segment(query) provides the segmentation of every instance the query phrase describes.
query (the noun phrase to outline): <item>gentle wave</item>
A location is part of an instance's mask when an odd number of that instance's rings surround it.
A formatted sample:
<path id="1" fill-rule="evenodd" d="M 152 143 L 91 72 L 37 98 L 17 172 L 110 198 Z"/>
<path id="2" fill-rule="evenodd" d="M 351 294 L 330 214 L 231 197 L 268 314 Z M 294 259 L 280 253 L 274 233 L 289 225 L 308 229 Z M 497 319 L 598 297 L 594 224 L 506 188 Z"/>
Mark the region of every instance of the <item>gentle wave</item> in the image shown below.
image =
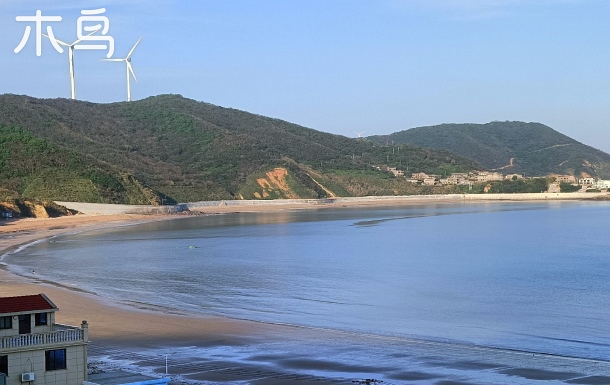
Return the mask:
<path id="1" fill-rule="evenodd" d="M 601 272 L 610 271 L 610 259 L 603 258 L 608 247 L 605 226 L 610 208 L 585 204 L 537 205 L 514 204 L 423 207 L 388 210 L 358 210 L 317 213 L 263 214 L 236 215 L 214 227 L 214 217 L 87 234 L 46 243 L 34 244 L 6 257 L 12 269 L 44 271 L 47 280 L 72 283 L 115 300 L 175 308 L 180 311 L 216 315 L 259 322 L 367 335 L 449 341 L 501 349 L 599 359 L 610 357 L 610 340 L 603 331 L 610 316 L 610 280 Z"/>
<path id="2" fill-rule="evenodd" d="M 56 236 L 52 236 L 52 237 L 43 238 L 18 246 L 16 249 L 7 251 L 4 253 L 0 255 L 0 262 L 3 262 L 8 256 L 18 254 L 33 246 L 52 240 Z"/>

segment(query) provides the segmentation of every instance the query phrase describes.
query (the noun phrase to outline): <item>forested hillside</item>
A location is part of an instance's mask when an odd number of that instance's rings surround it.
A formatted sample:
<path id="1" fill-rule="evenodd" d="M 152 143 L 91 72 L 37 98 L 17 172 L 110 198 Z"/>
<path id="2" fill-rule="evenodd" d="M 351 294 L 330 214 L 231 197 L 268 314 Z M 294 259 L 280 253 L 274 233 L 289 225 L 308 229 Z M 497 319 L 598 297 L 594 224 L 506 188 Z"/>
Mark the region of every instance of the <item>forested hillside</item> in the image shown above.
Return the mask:
<path id="1" fill-rule="evenodd" d="M 0 199 L 5 201 L 26 197 L 43 198 L 49 200 L 63 200 L 111 203 L 154 204 L 157 200 L 156 194 L 140 185 L 132 176 L 119 170 L 108 164 L 103 163 L 79 153 L 59 146 L 46 139 L 36 137 L 24 129 L 7 127 L 0 125 Z"/>
<path id="2" fill-rule="evenodd" d="M 525 173 L 529 176 L 544 176 L 550 174 L 568 174 L 578 176 L 588 176 L 610 178 L 610 155 L 604 152 L 583 144 L 540 123 L 508 122 L 495 121 L 487 124 L 446 124 L 435 126 L 414 128 L 384 136 L 374 136 L 367 138 L 377 144 L 402 143 L 430 148 L 446 150 L 469 158 L 478 163 L 485 169 L 501 171 L 505 173 Z"/>
<path id="3" fill-rule="evenodd" d="M 187 99 L 177 95 L 164 95 L 130 103 L 97 104 L 63 99 L 37 99 L 25 96 L 3 95 L 0 99 L 0 135 L 6 136 L 5 152 L 10 159 L 5 160 L 0 186 L 6 193 L 43 199 L 79 200 L 93 202 L 123 202 L 127 203 L 164 202 L 168 203 L 201 200 L 302 197 L 313 198 L 332 196 L 411 194 L 425 192 L 385 172 L 375 170 L 372 166 L 391 166 L 414 171 L 442 174 L 478 168 L 475 163 L 446 151 L 430 150 L 408 145 L 389 147 L 366 141 L 325 133 L 279 120 Z M 279 168 L 285 170 L 280 184 L 270 181 L 268 173 Z"/>

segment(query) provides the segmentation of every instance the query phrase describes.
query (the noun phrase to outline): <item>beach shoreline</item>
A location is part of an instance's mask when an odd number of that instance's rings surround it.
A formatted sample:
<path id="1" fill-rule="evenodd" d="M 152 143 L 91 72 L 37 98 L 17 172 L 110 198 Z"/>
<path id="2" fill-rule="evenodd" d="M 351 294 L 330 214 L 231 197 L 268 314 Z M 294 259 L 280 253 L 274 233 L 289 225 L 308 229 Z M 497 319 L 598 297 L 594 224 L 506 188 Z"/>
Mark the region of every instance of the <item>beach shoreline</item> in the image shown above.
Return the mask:
<path id="1" fill-rule="evenodd" d="M 352 379 L 382 377 L 381 371 L 395 373 L 385 379 L 399 380 L 444 378 L 447 367 L 462 362 L 461 370 L 466 378 L 494 379 L 495 383 L 509 383 L 513 377 L 555 381 L 569 373 L 576 373 L 581 377 L 599 377 L 599 382 L 582 382 L 587 383 L 610 383 L 610 363 L 604 361 L 584 360 L 525 352 L 518 352 L 404 339 L 389 339 L 379 336 L 364 337 L 336 331 L 303 328 L 210 316 L 196 316 L 174 309 L 116 301 L 85 291 L 34 278 L 18 276 L 10 272 L 5 265 L 0 264 L 0 296 L 24 295 L 46 293 L 60 309 L 57 315 L 58 323 L 79 325 L 83 319 L 89 322 L 93 357 L 129 365 L 119 359 L 119 351 L 154 351 L 158 353 L 161 349 L 179 350 L 189 346 L 195 349 L 224 349 L 233 353 L 247 347 L 260 346 L 259 352 L 251 357 L 262 357 L 261 351 L 267 351 L 269 360 L 246 362 L 237 358 L 229 362 L 225 359 L 205 359 L 206 364 L 215 363 L 214 370 L 193 370 L 191 374 L 179 373 L 181 379 L 197 381 L 221 381 L 228 383 L 245 379 L 230 373 L 225 376 L 218 373 L 218 368 L 225 366 L 240 369 L 255 379 L 263 372 L 269 380 L 270 366 L 277 372 L 277 366 L 269 365 L 271 361 L 290 363 L 281 369 L 288 373 L 306 373 L 293 383 L 320 382 L 319 373 L 326 374 L 329 379 L 345 378 L 348 383 Z M 3 223 L 0 227 L 0 256 L 36 241 L 61 235 L 190 217 L 182 214 L 158 215 L 81 215 L 49 219 L 24 219 Z M 299 349 L 292 350 L 291 345 L 307 345 L 315 356 L 316 347 L 334 340 L 333 348 L 319 349 L 329 355 L 342 354 L 347 346 L 356 351 L 374 350 L 380 355 L 385 347 L 397 352 L 405 349 L 411 352 L 404 358 L 406 365 L 417 369 L 373 367 L 357 362 L 350 368 L 343 362 L 324 357 L 315 360 L 299 355 Z M 239 212 L 279 210 L 292 210 L 370 206 L 370 202 L 362 203 L 350 202 L 345 205 L 287 205 L 263 207 L 237 206 L 210 207 L 199 211 L 202 215 L 225 214 Z M 422 199 L 417 201 L 411 200 L 407 204 L 457 203 Z M 162 373 L 162 359 L 157 366 L 145 370 L 158 374 Z M 386 200 L 373 206 L 397 205 L 397 200 Z M 185 355 L 181 360 L 195 363 L 198 358 Z M 250 383 L 291 383 L 268 380 Z M 134 370 L 144 369 L 136 364 Z"/>
<path id="2" fill-rule="evenodd" d="M 66 207 L 83 213 L 95 215 L 120 215 L 131 214 L 140 215 L 144 214 L 153 215 L 182 213 L 186 212 L 195 213 L 218 214 L 238 212 L 253 212 L 283 210 L 295 210 L 329 208 L 370 207 L 384 207 L 388 206 L 451 203 L 511 202 L 574 201 L 588 201 L 605 200 L 610 197 L 608 193 L 602 192 L 600 193 L 524 193 L 502 194 L 454 194 L 432 195 L 388 196 L 342 197 L 318 199 L 289 199 L 267 200 L 231 200 L 192 202 L 161 206 L 138 206 L 107 204 L 98 204 L 71 202 L 55 202 Z"/>
<path id="3" fill-rule="evenodd" d="M 190 317 L 174 309 L 158 308 L 144 304 L 123 304 L 100 297 L 95 293 L 32 277 L 21 276 L 11 272 L 7 265 L 0 259 L 0 278 L 2 296 L 37 294 L 41 292 L 52 292 L 49 296 L 59 306 L 58 320 L 62 323 L 79 324 L 83 319 L 94 320 L 98 318 L 91 309 L 99 310 L 103 308 L 104 317 L 97 322 L 97 328 L 93 327 L 91 335 L 98 338 L 112 337 L 115 332 L 124 333 L 116 336 L 120 340 L 132 329 L 108 315 L 109 310 L 114 309 L 123 314 L 131 312 L 138 314 L 144 313 L 162 317 L 169 312 L 171 316 Z M 0 227 L 0 258 L 7 254 L 19 251 L 30 245 L 53 237 L 106 229 L 114 229 L 122 227 L 161 221 L 178 220 L 189 216 L 173 214 L 173 215 L 157 214 L 159 215 L 79 215 L 54 218 L 36 218 L 21 219 L 3 223 Z M 140 335 L 144 329 L 141 325 L 137 327 Z M 194 318 L 209 318 L 207 317 L 191 317 Z"/>

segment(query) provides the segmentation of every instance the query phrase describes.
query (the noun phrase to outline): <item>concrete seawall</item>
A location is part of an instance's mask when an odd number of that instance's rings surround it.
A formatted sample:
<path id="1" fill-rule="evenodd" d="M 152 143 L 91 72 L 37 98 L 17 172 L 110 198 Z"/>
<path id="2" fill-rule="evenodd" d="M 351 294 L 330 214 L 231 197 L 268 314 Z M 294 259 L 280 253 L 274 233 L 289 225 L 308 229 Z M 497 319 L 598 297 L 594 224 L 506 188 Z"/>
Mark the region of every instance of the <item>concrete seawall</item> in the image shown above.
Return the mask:
<path id="1" fill-rule="evenodd" d="M 201 208 L 219 206 L 237 207 L 260 206 L 278 207 L 292 205 L 327 205 L 349 203 L 353 204 L 362 203 L 403 203 L 429 201 L 446 201 L 450 202 L 469 201 L 520 201 L 543 200 L 584 200 L 610 195 L 607 193 L 524 193 L 522 194 L 459 194 L 395 196 L 344 197 L 321 199 L 293 199 L 271 200 L 238 200 L 216 201 L 208 201 L 184 203 L 180 204 L 185 210 L 195 210 Z"/>
<path id="2" fill-rule="evenodd" d="M 490 200 L 501 201 L 505 200 L 514 201 L 539 200 L 586 200 L 601 197 L 610 196 L 610 194 L 605 192 L 597 193 L 581 193 L 578 192 L 574 193 L 526 193 L 504 194 L 464 194 L 463 196 L 465 200 Z"/>
<path id="3" fill-rule="evenodd" d="M 158 214 L 169 214 L 178 213 L 184 211 L 182 206 L 178 205 L 155 206 L 149 205 L 132 205 L 110 204 L 85 203 L 75 202 L 64 202 L 56 201 L 54 202 L 69 209 L 78 211 L 84 214 L 101 215 L 137 214 L 143 214 L 147 215 Z"/>
<path id="4" fill-rule="evenodd" d="M 293 199 L 271 200 L 241 200 L 207 201 L 184 203 L 173 205 L 157 206 L 104 204 L 69 202 L 55 202 L 58 204 L 85 214 L 107 215 L 126 214 L 170 214 L 216 207 L 233 208 L 264 207 L 281 209 L 286 207 L 323 205 L 328 206 L 346 204 L 393 204 L 425 202 L 496 201 L 534 201 L 557 200 L 584 200 L 610 196 L 608 193 L 528 193 L 526 194 L 457 194 L 435 195 L 389 196 L 352 197 L 319 199 Z"/>

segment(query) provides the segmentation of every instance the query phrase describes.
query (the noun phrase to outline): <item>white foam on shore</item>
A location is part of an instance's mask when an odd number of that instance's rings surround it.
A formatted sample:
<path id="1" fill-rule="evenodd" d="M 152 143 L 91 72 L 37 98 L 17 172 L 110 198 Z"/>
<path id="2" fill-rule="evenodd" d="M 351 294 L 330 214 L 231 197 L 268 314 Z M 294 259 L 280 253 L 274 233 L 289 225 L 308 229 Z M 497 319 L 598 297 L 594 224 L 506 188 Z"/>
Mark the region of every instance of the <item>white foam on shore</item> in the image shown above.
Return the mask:
<path id="1" fill-rule="evenodd" d="M 420 376 L 422 380 L 464 383 L 489 383 L 511 385 L 518 385 L 531 382 L 528 373 L 533 372 L 544 376 L 535 381 L 546 384 L 563 384 L 566 375 L 572 379 L 606 374 L 610 363 L 591 360 L 579 360 L 563 357 L 533 354 L 521 354 L 508 350 L 483 351 L 462 346 L 440 345 L 424 345 L 409 343 L 380 343 L 368 340 L 352 339 L 343 340 L 313 339 L 269 341 L 252 344 L 229 346 L 187 346 L 140 349 L 136 352 L 95 346 L 102 354 L 93 356 L 92 363 L 101 370 L 116 369 L 138 372 L 158 377 L 164 375 L 166 362 L 169 374 L 173 381 L 194 384 L 204 384 L 219 383 L 205 380 L 207 374 L 226 373 L 234 378 L 225 383 L 240 384 L 263 378 L 279 378 L 293 377 L 309 380 L 322 380 L 346 384 L 366 378 L 378 378 L 389 384 L 395 384 L 400 377 Z M 243 375 L 243 380 L 234 377 Z"/>
<path id="2" fill-rule="evenodd" d="M 71 231 L 64 232 L 51 236 L 42 238 L 20 245 L 15 249 L 10 248 L 6 249 L 0 256 L 0 264 L 9 267 L 10 265 L 3 261 L 9 256 L 17 254 L 35 245 L 52 240 L 59 237 L 72 236 L 90 232 L 115 229 L 140 225 L 149 223 L 152 221 L 142 220 L 125 223 L 116 223 L 108 225 L 102 225 L 98 227 L 80 230 L 76 229 L 70 229 Z"/>
<path id="3" fill-rule="evenodd" d="M 57 236 L 50 236 L 52 237 L 41 238 L 43 239 L 38 239 L 28 243 L 21 245 L 15 249 L 7 251 L 0 255 L 0 262 L 4 261 L 7 256 L 17 254 L 27 249 L 28 248 L 33 246 L 50 240 L 56 237 Z M 8 266 L 6 263 L 2 263 L 3 265 Z"/>

